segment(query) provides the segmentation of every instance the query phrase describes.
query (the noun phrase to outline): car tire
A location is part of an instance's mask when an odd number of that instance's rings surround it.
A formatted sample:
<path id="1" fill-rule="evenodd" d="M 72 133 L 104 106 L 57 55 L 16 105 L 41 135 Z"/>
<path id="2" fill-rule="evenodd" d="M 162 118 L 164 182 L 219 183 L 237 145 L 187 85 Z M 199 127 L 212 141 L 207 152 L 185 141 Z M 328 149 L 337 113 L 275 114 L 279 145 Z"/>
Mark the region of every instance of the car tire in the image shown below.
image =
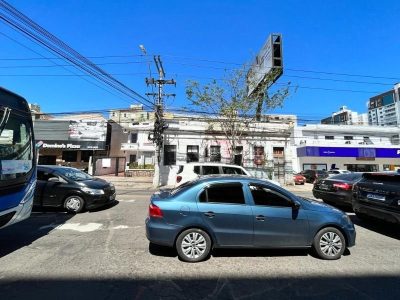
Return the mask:
<path id="1" fill-rule="evenodd" d="M 208 234 L 204 231 L 200 229 L 196 228 L 192 228 L 184 231 L 179 235 L 176 241 L 176 248 L 178 255 L 180 259 L 186 262 L 199 262 L 206 259 L 210 253 L 212 241 Z"/>
<path id="2" fill-rule="evenodd" d="M 70 213 L 78 213 L 82 211 L 83 209 L 85 204 L 84 201 L 81 197 L 76 195 L 72 195 L 72 196 L 67 197 L 64 202 L 64 208 Z"/>
<path id="3" fill-rule="evenodd" d="M 315 235 L 313 243 L 313 248 L 318 257 L 322 259 L 329 260 L 334 260 L 339 259 L 344 252 L 346 248 L 346 242 L 344 237 L 342 233 L 338 229 L 331 227 L 327 227 L 322 229 Z"/>

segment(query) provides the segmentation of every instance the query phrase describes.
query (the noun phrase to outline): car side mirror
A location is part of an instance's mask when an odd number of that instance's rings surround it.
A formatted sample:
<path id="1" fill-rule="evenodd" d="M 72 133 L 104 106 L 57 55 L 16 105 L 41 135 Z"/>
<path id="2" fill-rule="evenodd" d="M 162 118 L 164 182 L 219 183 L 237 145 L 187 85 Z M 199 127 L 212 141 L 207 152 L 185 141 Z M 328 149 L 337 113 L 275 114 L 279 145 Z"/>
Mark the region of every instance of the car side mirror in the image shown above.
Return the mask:
<path id="1" fill-rule="evenodd" d="M 57 177 L 52 177 L 48 179 L 48 182 L 62 183 L 62 181 Z"/>
<path id="2" fill-rule="evenodd" d="M 301 206 L 300 203 L 299 203 L 296 201 L 294 201 L 292 205 L 293 209 L 295 210 L 299 210 Z"/>

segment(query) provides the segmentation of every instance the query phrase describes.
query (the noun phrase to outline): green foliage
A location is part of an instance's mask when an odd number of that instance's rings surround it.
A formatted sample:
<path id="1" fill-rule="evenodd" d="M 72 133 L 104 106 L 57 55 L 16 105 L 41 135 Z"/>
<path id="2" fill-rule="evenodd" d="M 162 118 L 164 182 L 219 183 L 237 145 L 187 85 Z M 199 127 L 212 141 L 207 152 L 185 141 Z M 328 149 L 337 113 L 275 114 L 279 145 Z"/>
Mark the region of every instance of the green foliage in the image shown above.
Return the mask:
<path id="1" fill-rule="evenodd" d="M 142 165 L 144 164 L 138 164 L 138 162 L 133 162 L 129 164 L 129 169 L 154 169 L 154 165 L 152 164 L 148 164 Z"/>

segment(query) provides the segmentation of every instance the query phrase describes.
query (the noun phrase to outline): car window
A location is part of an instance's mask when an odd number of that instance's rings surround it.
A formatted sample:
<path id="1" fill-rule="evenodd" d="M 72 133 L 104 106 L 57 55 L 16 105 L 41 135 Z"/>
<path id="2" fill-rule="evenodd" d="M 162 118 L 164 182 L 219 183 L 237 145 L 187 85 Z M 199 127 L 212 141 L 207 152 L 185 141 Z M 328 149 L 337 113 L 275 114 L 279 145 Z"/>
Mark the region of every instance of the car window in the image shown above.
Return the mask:
<path id="1" fill-rule="evenodd" d="M 209 175 L 216 174 L 220 174 L 219 167 L 217 166 L 202 166 L 202 175 Z"/>
<path id="2" fill-rule="evenodd" d="M 51 178 L 56 178 L 58 177 L 46 171 L 38 170 L 37 173 L 37 180 L 46 181 L 50 180 L 48 179 Z"/>
<path id="3" fill-rule="evenodd" d="M 195 174 L 201 175 L 200 174 L 200 166 L 194 166 L 193 170 Z"/>
<path id="4" fill-rule="evenodd" d="M 233 204 L 245 204 L 245 200 L 242 187 L 242 184 L 238 183 L 232 184 L 216 184 L 211 186 L 207 188 L 200 194 L 199 201 L 202 202 L 214 203 Z"/>
<path id="5" fill-rule="evenodd" d="M 272 190 L 267 187 L 261 185 L 251 184 L 249 186 L 255 205 L 265 206 L 282 207 L 292 207 L 292 202 L 278 192 Z"/>
<path id="6" fill-rule="evenodd" d="M 340 174 L 330 177 L 330 179 L 335 179 L 344 180 L 352 182 L 356 181 L 362 178 L 362 173 L 343 173 L 345 174 Z"/>
<path id="7" fill-rule="evenodd" d="M 223 165 L 222 170 L 224 174 L 232 174 L 245 175 L 245 174 L 241 168 L 231 167 L 224 167 Z"/>

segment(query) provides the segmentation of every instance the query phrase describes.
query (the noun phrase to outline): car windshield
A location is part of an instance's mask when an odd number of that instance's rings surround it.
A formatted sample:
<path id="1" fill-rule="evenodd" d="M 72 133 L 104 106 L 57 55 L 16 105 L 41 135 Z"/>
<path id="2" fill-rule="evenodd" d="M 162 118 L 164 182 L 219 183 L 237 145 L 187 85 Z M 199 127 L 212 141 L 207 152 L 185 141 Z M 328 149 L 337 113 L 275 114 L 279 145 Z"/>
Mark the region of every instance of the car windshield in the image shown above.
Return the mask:
<path id="1" fill-rule="evenodd" d="M 79 170 L 72 168 L 61 168 L 56 171 L 59 173 L 63 176 L 69 179 L 76 181 L 82 181 L 86 180 L 93 179 L 93 177 Z"/>
<path id="2" fill-rule="evenodd" d="M 33 166 L 33 145 L 31 124 L 29 119 L 20 114 L 14 113 L 6 108 L 0 108 L 0 152 L 1 170 L 0 180 L 2 184 L 7 182 L 9 180 L 14 180 L 22 176 L 31 170 Z"/>

